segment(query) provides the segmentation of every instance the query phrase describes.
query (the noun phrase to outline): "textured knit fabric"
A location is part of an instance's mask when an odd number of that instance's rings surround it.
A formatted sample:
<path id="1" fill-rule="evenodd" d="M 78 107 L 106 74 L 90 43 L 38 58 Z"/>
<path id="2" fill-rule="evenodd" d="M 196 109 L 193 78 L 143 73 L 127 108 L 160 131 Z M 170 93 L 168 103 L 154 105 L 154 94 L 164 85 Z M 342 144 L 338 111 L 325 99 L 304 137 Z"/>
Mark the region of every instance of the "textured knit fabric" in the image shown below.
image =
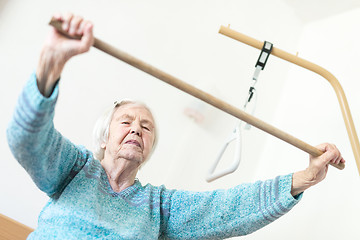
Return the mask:
<path id="1" fill-rule="evenodd" d="M 30 175 L 38 187 L 51 198 L 39 216 L 38 228 L 30 235 L 28 239 L 156 239 L 160 238 L 169 239 L 220 239 L 248 234 L 261 228 L 287 213 L 300 199 L 301 195 L 295 199 L 290 194 L 292 179 L 292 174 L 277 177 L 273 180 L 261 181 L 250 184 L 243 184 L 227 190 L 218 190 L 206 192 L 196 192 L 177 190 L 168 190 L 164 186 L 156 187 L 149 184 L 143 187 L 138 180 L 131 186 L 119 193 L 113 191 L 110 185 L 106 174 L 99 161 L 94 158 L 92 153 L 83 147 L 75 145 L 65 138 L 53 126 L 54 109 L 58 94 L 58 85 L 49 98 L 43 97 L 37 87 L 35 73 L 28 82 L 19 98 L 13 118 L 7 131 L 9 145 L 15 157 Z"/>

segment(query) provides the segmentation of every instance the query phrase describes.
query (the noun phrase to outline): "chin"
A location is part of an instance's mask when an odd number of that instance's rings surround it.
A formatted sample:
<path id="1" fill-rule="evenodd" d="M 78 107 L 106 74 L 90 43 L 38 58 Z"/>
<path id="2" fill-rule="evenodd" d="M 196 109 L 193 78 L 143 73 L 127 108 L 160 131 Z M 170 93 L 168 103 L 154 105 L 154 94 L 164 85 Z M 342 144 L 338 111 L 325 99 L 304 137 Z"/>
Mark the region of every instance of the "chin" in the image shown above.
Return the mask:
<path id="1" fill-rule="evenodd" d="M 137 162 L 141 164 L 143 161 L 143 156 L 141 154 L 137 153 L 124 153 L 119 156 L 122 158 L 124 158 L 130 161 L 132 161 Z"/>

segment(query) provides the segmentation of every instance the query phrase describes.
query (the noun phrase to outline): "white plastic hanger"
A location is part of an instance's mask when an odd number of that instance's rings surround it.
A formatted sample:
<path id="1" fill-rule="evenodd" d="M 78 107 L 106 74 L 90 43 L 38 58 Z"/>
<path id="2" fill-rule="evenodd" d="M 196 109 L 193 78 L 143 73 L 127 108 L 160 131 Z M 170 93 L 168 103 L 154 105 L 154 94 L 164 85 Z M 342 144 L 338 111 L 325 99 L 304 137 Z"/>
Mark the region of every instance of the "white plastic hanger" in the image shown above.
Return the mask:
<path id="1" fill-rule="evenodd" d="M 242 136 L 241 127 L 242 121 L 239 121 L 235 128 L 226 140 L 219 153 L 217 157 L 210 168 L 206 177 L 206 181 L 210 182 L 229 174 L 234 172 L 238 167 L 241 161 L 242 141 Z M 249 89 L 249 93 L 244 105 L 243 108 L 244 112 L 246 109 L 248 104 L 253 98 L 255 95 L 255 101 L 250 115 L 254 115 L 256 105 L 257 97 L 255 86 L 257 82 L 260 73 L 264 68 L 268 58 L 271 52 L 273 44 L 265 41 L 262 51 L 255 66 L 255 71 L 252 78 L 253 82 Z M 225 152 L 228 146 L 232 141 L 236 141 L 236 146 L 233 161 L 229 167 L 219 171 L 215 172 L 216 168 Z M 244 128 L 248 130 L 252 127 L 247 122 Z"/>

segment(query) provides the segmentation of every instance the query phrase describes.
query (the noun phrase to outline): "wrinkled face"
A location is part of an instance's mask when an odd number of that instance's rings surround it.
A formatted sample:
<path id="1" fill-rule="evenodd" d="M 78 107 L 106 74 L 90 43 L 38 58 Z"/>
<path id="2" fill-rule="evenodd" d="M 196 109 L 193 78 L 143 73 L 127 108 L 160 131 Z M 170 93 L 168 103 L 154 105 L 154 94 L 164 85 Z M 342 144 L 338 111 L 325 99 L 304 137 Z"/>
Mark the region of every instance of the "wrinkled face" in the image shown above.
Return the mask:
<path id="1" fill-rule="evenodd" d="M 105 153 L 105 159 L 110 153 L 110 157 L 114 159 L 123 158 L 128 160 L 138 162 L 140 165 L 146 160 L 150 153 L 154 142 L 155 134 L 155 129 L 154 120 L 151 113 L 143 106 L 135 104 L 127 104 L 122 106 L 121 106 L 114 112 L 109 129 L 109 137 L 107 143 L 104 143 Z"/>

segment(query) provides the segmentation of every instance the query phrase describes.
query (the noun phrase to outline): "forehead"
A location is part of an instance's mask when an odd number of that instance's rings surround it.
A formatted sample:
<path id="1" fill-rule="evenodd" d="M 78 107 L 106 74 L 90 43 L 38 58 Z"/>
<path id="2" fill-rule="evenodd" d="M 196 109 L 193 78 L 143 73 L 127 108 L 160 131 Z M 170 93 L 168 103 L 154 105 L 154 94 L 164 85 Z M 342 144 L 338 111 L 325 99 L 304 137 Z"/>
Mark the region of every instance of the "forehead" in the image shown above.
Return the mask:
<path id="1" fill-rule="evenodd" d="M 154 122 L 154 120 L 152 114 L 148 108 L 140 104 L 136 104 L 130 103 L 131 104 L 126 104 L 119 107 L 117 109 L 114 113 L 113 118 L 126 117 L 139 117 L 142 119 Z"/>

